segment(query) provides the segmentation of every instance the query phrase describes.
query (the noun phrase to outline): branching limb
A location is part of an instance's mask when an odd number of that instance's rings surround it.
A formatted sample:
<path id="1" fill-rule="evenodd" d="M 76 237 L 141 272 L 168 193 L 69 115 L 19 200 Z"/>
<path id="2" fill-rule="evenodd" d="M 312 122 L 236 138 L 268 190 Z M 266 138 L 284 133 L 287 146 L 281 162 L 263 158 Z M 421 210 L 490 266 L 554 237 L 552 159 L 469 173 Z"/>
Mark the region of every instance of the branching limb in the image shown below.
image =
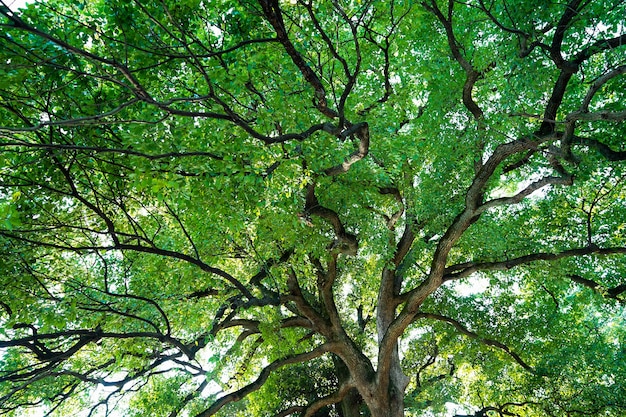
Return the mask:
<path id="1" fill-rule="evenodd" d="M 380 210 L 370 206 L 367 208 L 376 214 L 384 218 L 386 222 L 386 225 L 389 230 L 394 231 L 397 223 L 402 217 L 405 212 L 405 206 L 404 201 L 400 192 L 398 188 L 394 187 L 382 187 L 377 190 L 382 195 L 391 195 L 396 201 L 399 205 L 399 209 L 390 215 L 388 215 Z"/>
<path id="2" fill-rule="evenodd" d="M 329 320 L 336 331 L 342 328 L 342 324 L 335 300 L 333 289 L 333 285 L 337 277 L 337 261 L 338 253 L 332 253 L 329 259 L 327 268 L 325 270 L 319 259 L 312 259 L 312 262 L 315 267 L 317 278 L 317 287 L 327 315 Z"/>
<path id="3" fill-rule="evenodd" d="M 248 319 L 232 319 L 219 324 L 219 326 L 212 329 L 212 334 L 216 334 L 222 330 L 235 327 L 239 327 L 243 328 L 245 332 L 252 334 L 260 334 L 260 328 L 259 330 L 260 321 Z M 290 317 L 282 320 L 280 327 L 283 328 L 293 328 L 297 327 L 309 329 L 312 327 L 311 323 L 308 319 L 301 317 Z"/>
<path id="4" fill-rule="evenodd" d="M 588 1 L 578 0 L 572 0 L 564 7 L 564 11 L 559 21 L 556 26 L 556 30 L 550 47 L 550 54 L 553 61 L 554 61 L 558 68 L 562 68 L 565 62 L 562 56 L 561 50 L 564 39 L 565 33 L 575 17 L 579 14 L 583 7 L 589 3 Z"/>
<path id="5" fill-rule="evenodd" d="M 574 135 L 572 138 L 572 143 L 582 145 L 596 149 L 597 151 L 609 161 L 622 161 L 626 160 L 626 151 L 615 151 L 609 146 L 603 143 L 596 139 L 583 137 Z"/>
<path id="6" fill-rule="evenodd" d="M 336 392 L 325 397 L 319 399 L 308 406 L 302 415 L 302 417 L 313 417 L 317 411 L 329 405 L 336 404 L 342 401 L 350 392 L 355 386 L 354 382 L 349 381 L 345 381 Z"/>
<path id="7" fill-rule="evenodd" d="M 465 208 L 453 221 L 439 241 L 432 259 L 430 272 L 427 278 L 418 286 L 399 298 L 404 302 L 404 307 L 389 327 L 380 346 L 379 357 L 383 362 L 390 360 L 396 341 L 413 320 L 420 306 L 428 296 L 434 292 L 443 282 L 443 278 L 446 271 L 446 262 L 451 249 L 471 224 L 475 222 L 480 216 L 479 208 L 483 202 L 484 189 L 497 168 L 506 158 L 518 153 L 524 153 L 536 148 L 541 144 L 556 139 L 558 135 L 547 135 L 542 137 L 524 138 L 505 143 L 497 146 L 492 154 L 477 172 L 471 185 L 466 192 L 465 203 Z"/>
<path id="8" fill-rule="evenodd" d="M 452 11 L 454 4 L 453 0 L 448 1 L 448 17 L 444 15 L 434 0 L 431 0 L 430 3 L 422 2 L 423 6 L 432 13 L 433 13 L 443 26 L 445 30 L 450 50 L 455 60 L 459 63 L 466 73 L 466 80 L 463 89 L 462 99 L 465 106 L 473 116 L 475 120 L 480 121 L 483 117 L 484 113 L 472 97 L 472 92 L 477 81 L 484 75 L 484 71 L 479 71 L 462 55 L 460 45 L 453 31 L 452 18 Z"/>
<path id="9" fill-rule="evenodd" d="M 255 381 L 240 389 L 232 393 L 226 395 L 220 398 L 216 401 L 207 409 L 195 416 L 197 417 L 208 417 L 214 415 L 225 406 L 229 404 L 240 400 L 251 393 L 260 389 L 274 371 L 287 365 L 305 362 L 321 356 L 333 350 L 336 347 L 330 343 L 326 343 L 309 352 L 289 356 L 271 363 L 262 370 Z"/>
<path id="10" fill-rule="evenodd" d="M 171 326 L 170 321 L 166 314 L 157 301 L 149 298 L 129 293 L 121 293 L 113 292 L 108 288 L 101 290 L 95 287 L 84 285 L 69 279 L 65 284 L 78 293 L 83 293 L 86 289 L 97 292 L 100 296 L 96 297 L 87 294 L 83 294 L 94 304 L 78 304 L 79 308 L 86 311 L 104 313 L 110 313 L 135 320 L 143 322 L 151 326 L 157 332 L 161 333 L 159 326 L 152 320 L 147 319 L 125 311 L 121 311 L 115 308 L 115 302 L 111 302 L 108 298 L 102 298 L 102 294 L 115 299 L 128 300 L 134 300 L 133 305 L 144 303 L 153 307 L 158 313 L 166 327 L 166 335 L 171 335 Z M 106 274 L 104 279 L 107 279 Z"/>
<path id="11" fill-rule="evenodd" d="M 444 281 L 456 280 L 467 277 L 476 272 L 483 271 L 490 271 L 505 270 L 539 261 L 552 261 L 572 257 L 577 257 L 594 254 L 599 255 L 603 255 L 626 254 L 626 247 L 616 247 L 602 248 L 595 245 L 585 247 L 567 250 L 561 252 L 555 253 L 540 252 L 506 260 L 507 261 L 487 262 L 471 262 L 455 265 L 445 268 Z"/>
<path id="12" fill-rule="evenodd" d="M 314 104 L 321 113 L 330 118 L 337 118 L 339 115 L 336 110 L 329 108 L 326 96 L 326 91 L 319 77 L 308 64 L 289 38 L 282 14 L 279 2 L 276 0 L 258 0 L 265 16 L 276 32 L 278 41 L 282 44 L 285 50 L 304 77 L 314 90 L 315 94 Z"/>
<path id="13" fill-rule="evenodd" d="M 576 8 L 582 0 L 572 0 L 566 9 L 557 28 L 550 51 L 552 58 L 556 65 L 561 71 L 557 80 L 554 86 L 543 116 L 543 121 L 539 130 L 539 134 L 543 135 L 554 132 L 557 113 L 565 94 L 567 86 L 573 74 L 577 72 L 582 64 L 594 55 L 612 49 L 626 45 L 626 34 L 609 39 L 600 40 L 586 48 L 579 53 L 570 61 L 565 61 L 562 57 L 560 48 L 563 40 L 564 33 L 568 26 L 571 20 L 577 12 Z M 587 101 L 591 99 L 595 93 L 593 84 L 587 95 L 583 101 L 583 109 L 587 108 Z M 566 149 L 568 145 L 567 142 L 574 132 L 574 123 L 569 123 L 569 128 L 565 135 Z M 590 120 L 599 120 L 603 117 L 615 118 L 615 120 L 624 120 L 620 114 L 608 114 L 600 115 L 600 119 L 594 119 L 592 115 Z"/>
<path id="14" fill-rule="evenodd" d="M 195 151 L 189 152 L 172 152 L 156 154 L 150 154 L 129 149 L 121 149 L 110 147 L 88 146 L 69 144 L 45 143 L 36 143 L 30 142 L 0 134 L 0 137 L 10 138 L 10 142 L 0 142 L 0 148 L 16 148 L 20 147 L 41 150 L 52 150 L 75 151 L 87 153 L 108 154 L 114 154 L 135 156 L 149 160 L 156 160 L 177 158 L 204 157 L 217 160 L 223 160 L 223 157 L 210 152 Z M 0 127 L 0 132 L 6 128 Z"/>
<path id="15" fill-rule="evenodd" d="M 51 333 L 39 333 L 33 330 L 33 335 L 4 341 L 0 341 L 0 348 L 17 347 L 22 347 L 31 351 L 41 362 L 59 362 L 69 358 L 89 343 L 95 343 L 104 339 L 155 339 L 176 348 L 181 352 L 191 358 L 187 347 L 177 339 L 166 334 L 154 332 L 128 332 L 124 333 L 112 332 L 106 332 L 99 329 L 94 330 L 69 330 Z M 58 342 L 70 341 L 75 343 L 63 351 L 53 351 L 44 345 L 47 341 Z M 27 327 L 34 329 L 33 325 L 23 324 L 16 324 L 13 329 L 19 329 Z"/>
<path id="16" fill-rule="evenodd" d="M 37 131 L 49 127 L 66 127 L 90 125 L 101 125 L 104 120 L 119 113 L 123 110 L 141 101 L 139 98 L 134 98 L 120 105 L 114 109 L 103 113 L 71 119 L 42 121 L 35 125 L 30 125 L 26 127 L 0 127 L 0 133 L 6 132 L 6 133 L 29 132 Z M 158 120 L 155 122 L 159 122 L 162 120 Z"/>
<path id="17" fill-rule="evenodd" d="M 600 284 L 595 281 L 587 279 L 579 275 L 571 274 L 573 275 L 568 275 L 568 278 L 575 282 L 591 289 L 599 292 L 609 298 L 612 298 L 622 302 L 624 301 L 624 298 L 619 296 L 626 291 L 626 283 L 621 284 L 614 287 L 608 288 L 604 287 Z"/>
<path id="18" fill-rule="evenodd" d="M 213 267 L 190 255 L 183 253 L 151 246 L 121 243 L 112 245 L 79 245 L 75 246 L 63 244 L 52 243 L 44 241 L 36 240 L 18 234 L 0 230 L 0 235 L 5 237 L 37 246 L 69 251 L 76 252 L 84 252 L 125 250 L 163 256 L 174 259 L 185 261 L 200 268 L 202 270 L 220 277 L 232 284 L 236 288 L 248 299 L 256 299 L 249 289 L 233 276 L 220 268 Z"/>
<path id="19" fill-rule="evenodd" d="M 579 112 L 586 112 L 589 110 L 589 106 L 592 100 L 595 95 L 600 89 L 604 85 L 610 80 L 622 74 L 626 73 L 626 65 L 622 65 L 612 69 L 596 79 L 590 86 L 586 95 L 580 107 Z"/>
<path id="20" fill-rule="evenodd" d="M 321 334 L 329 336 L 332 332 L 331 331 L 332 327 L 330 323 L 320 315 L 310 303 L 305 299 L 296 276 L 295 272 L 292 270 L 288 272 L 288 278 L 287 282 L 290 295 L 283 298 L 288 301 L 292 301 L 296 304 L 297 309 L 304 317 L 310 321 L 313 327 L 313 330 L 319 331 Z"/>
<path id="21" fill-rule="evenodd" d="M 550 185 L 573 185 L 573 176 L 568 175 L 561 177 L 551 176 L 545 177 L 540 180 L 534 182 L 518 193 L 510 197 L 504 197 L 491 200 L 484 203 L 476 210 L 477 214 L 480 214 L 489 209 L 500 206 L 517 204 L 534 192 Z"/>
<path id="22" fill-rule="evenodd" d="M 366 26 L 365 37 L 368 41 L 377 47 L 383 53 L 384 61 L 382 72 L 384 83 L 384 92 L 381 98 L 380 98 L 359 112 L 359 114 L 364 115 L 371 111 L 377 105 L 388 102 L 394 91 L 391 82 L 391 75 L 390 70 L 391 64 L 390 49 L 393 44 L 393 40 L 396 34 L 396 29 L 400 24 L 412 10 L 413 5 L 409 4 L 405 11 L 396 18 L 394 13 L 396 2 L 391 0 L 389 7 L 390 7 L 390 25 L 387 33 L 383 35 L 378 33 Z M 380 42 L 375 39 L 380 36 L 384 39 Z"/>
<path id="23" fill-rule="evenodd" d="M 337 113 L 326 105 L 324 89 L 319 79 L 295 49 L 287 36 L 277 2 L 272 1 L 272 19 L 280 21 L 280 36 L 276 38 L 245 41 L 238 45 L 218 52 L 211 51 L 207 54 L 196 55 L 190 49 L 187 41 L 180 39 L 181 45 L 187 49 L 189 53 L 184 55 L 199 72 L 204 74 L 211 93 L 199 95 L 195 93 L 187 97 L 176 97 L 159 102 L 134 75 L 139 70 L 130 68 L 125 64 L 114 59 L 106 58 L 66 42 L 28 24 L 15 14 L 5 11 L 0 12 L 9 19 L 12 27 L 23 30 L 57 45 L 68 53 L 94 63 L 95 67 L 110 68 L 114 71 L 103 75 L 82 73 L 77 75 L 99 78 L 131 93 L 134 97 L 114 109 L 98 114 L 63 120 L 52 120 L 36 123 L 27 123 L 27 127 L 3 127 L 0 131 L 10 132 L 39 131 L 48 126 L 60 127 L 107 123 L 123 110 L 141 102 L 159 109 L 157 120 L 115 120 L 114 123 L 159 123 L 171 116 L 177 116 L 195 118 L 204 118 L 227 121 L 238 126 L 253 137 L 267 144 L 283 143 L 294 140 L 301 141 L 324 129 L 325 124 L 317 124 L 299 133 L 290 133 L 271 136 L 265 135 L 253 128 L 250 121 L 241 116 L 216 95 L 210 78 L 206 73 L 203 65 L 197 64 L 199 59 L 221 55 L 235 50 L 245 45 L 256 43 L 276 42 L 288 45 L 286 49 L 293 52 L 300 69 L 315 88 L 317 97 L 324 97 L 318 106 L 328 117 L 336 117 Z M 189 110 L 189 106 L 183 109 L 178 103 L 212 103 L 222 108 L 225 112 L 219 113 L 211 111 Z M 168 59 L 180 59 L 184 57 L 174 52 L 174 55 L 168 55 Z M 68 71 L 77 72 L 75 68 L 64 68 Z M 141 52 L 155 53 L 154 50 Z M 138 48 L 133 44 L 133 50 Z M 196 40 L 196 44 L 202 44 Z M 120 73 L 123 79 L 119 79 Z"/>
<path id="24" fill-rule="evenodd" d="M 461 333 L 466 336 L 477 340 L 485 345 L 495 347 L 501 350 L 510 356 L 521 366 L 526 370 L 532 373 L 536 373 L 534 369 L 524 361 L 522 360 L 520 356 L 503 343 L 495 340 L 481 337 L 476 333 L 471 331 L 457 320 L 442 315 L 431 313 L 418 313 L 415 319 L 423 318 L 436 320 L 445 322 L 451 325 Z"/>
<path id="25" fill-rule="evenodd" d="M 576 112 L 570 113 L 567 117 L 567 122 L 580 121 L 597 121 L 601 120 L 610 121 L 617 121 L 617 122 L 626 120 L 626 110 L 622 111 L 615 111 L 601 110 L 603 111 L 589 112 Z"/>
<path id="26" fill-rule="evenodd" d="M 610 80 L 622 74 L 626 73 L 626 65 L 621 65 L 609 71 L 595 80 L 589 88 L 587 93 L 579 109 L 568 114 L 565 119 L 565 132 L 561 141 L 561 147 L 566 158 L 572 160 L 571 149 L 571 143 L 581 142 L 575 135 L 576 122 L 581 121 L 605 121 L 620 122 L 626 120 L 626 110 L 622 111 L 598 110 L 593 112 L 589 112 L 589 106 L 593 98 L 600 88 Z M 593 145 L 604 155 L 611 160 L 619 160 L 619 155 L 615 152 L 611 152 L 609 147 L 596 140 L 587 140 L 587 143 Z M 626 42 L 626 36 L 619 38 L 620 42 Z M 596 53 L 596 50 L 590 50 L 589 54 Z M 611 41 L 603 41 L 602 46 Z M 581 53 L 582 57 L 587 55 Z"/>
<path id="27" fill-rule="evenodd" d="M 423 386 L 422 382 L 425 382 L 427 385 L 453 376 L 456 369 L 456 367 L 452 359 L 453 358 L 448 358 L 448 363 L 450 367 L 448 372 L 439 374 L 426 379 L 427 380 L 423 381 L 422 380 L 421 374 L 429 367 L 435 364 L 437 358 L 439 354 L 439 350 L 435 341 L 433 344 L 433 350 L 432 354 L 429 354 L 425 362 L 418 369 L 415 376 L 416 382 L 416 391 L 420 391 Z"/>
<path id="28" fill-rule="evenodd" d="M 511 22 L 513 26 L 511 27 L 507 26 L 502 23 L 495 17 L 491 11 L 493 6 L 493 2 L 491 7 L 487 7 L 484 0 L 479 0 L 480 9 L 482 10 L 497 27 L 506 32 L 518 35 L 526 39 L 530 38 L 529 34 L 519 29 L 515 28 L 515 22 Z"/>
<path id="29" fill-rule="evenodd" d="M 367 156 L 369 151 L 370 141 L 369 126 L 365 121 L 354 125 L 342 132 L 341 131 L 340 137 L 345 138 L 354 134 L 359 140 L 358 148 L 347 158 L 342 163 L 327 169 L 323 172 L 328 176 L 334 176 L 347 172 L 353 164 L 359 161 Z"/>
<path id="30" fill-rule="evenodd" d="M 308 186 L 305 203 L 305 212 L 308 214 L 320 217 L 328 221 L 333 227 L 336 237 L 335 241 L 329 246 L 329 248 L 348 255 L 356 255 L 358 248 L 358 242 L 356 236 L 347 232 L 337 213 L 334 211 L 321 205 L 316 197 L 315 192 L 316 184 L 313 183 Z"/>
<path id="31" fill-rule="evenodd" d="M 203 380 L 201 384 L 194 390 L 188 393 L 185 397 L 181 399 L 180 403 L 176 407 L 167 417 L 177 417 L 188 403 L 194 399 L 200 396 L 209 383 L 210 381 L 208 378 Z"/>

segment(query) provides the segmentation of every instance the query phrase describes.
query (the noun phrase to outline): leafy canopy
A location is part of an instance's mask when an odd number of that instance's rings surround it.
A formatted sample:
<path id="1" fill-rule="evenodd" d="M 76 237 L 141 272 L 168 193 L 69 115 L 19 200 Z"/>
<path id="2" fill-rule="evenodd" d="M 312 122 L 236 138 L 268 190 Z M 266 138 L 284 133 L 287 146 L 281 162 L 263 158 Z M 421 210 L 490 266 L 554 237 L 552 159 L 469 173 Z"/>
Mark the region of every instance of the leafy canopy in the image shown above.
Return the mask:
<path id="1" fill-rule="evenodd" d="M 30 411 L 47 415 L 262 416 L 538 416 L 623 415 L 626 407 L 625 238 L 626 3 L 621 0 L 522 1 L 518 0 L 338 0 L 163 0 L 151 2 L 111 0 L 45 0 L 16 11 L 0 0 L 0 414 L 14 417 Z"/>

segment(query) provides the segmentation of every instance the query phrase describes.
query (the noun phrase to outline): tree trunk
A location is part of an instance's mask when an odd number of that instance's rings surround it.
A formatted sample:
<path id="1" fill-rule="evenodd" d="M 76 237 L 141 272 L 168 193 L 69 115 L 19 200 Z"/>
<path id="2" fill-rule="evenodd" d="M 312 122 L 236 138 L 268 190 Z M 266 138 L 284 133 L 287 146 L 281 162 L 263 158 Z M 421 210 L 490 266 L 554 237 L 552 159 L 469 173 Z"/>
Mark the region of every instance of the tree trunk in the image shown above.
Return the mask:
<path id="1" fill-rule="evenodd" d="M 392 350 L 389 366 L 385 369 L 379 368 L 377 372 L 376 390 L 371 397 L 365 399 L 372 417 L 404 417 L 404 395 L 409 379 L 402 370 L 398 347 L 398 340 Z M 394 297 L 399 291 L 397 279 L 394 270 L 385 269 L 383 273 L 376 314 L 378 343 L 380 347 L 389 326 L 395 317 L 396 311 Z M 379 365 L 382 359 L 379 355 Z"/>
<path id="2" fill-rule="evenodd" d="M 337 411 L 340 417 L 360 417 L 362 416 L 361 412 L 363 400 L 357 389 L 351 389 L 350 391 L 337 407 Z M 350 371 L 341 359 L 337 356 L 333 356 L 333 360 L 335 368 L 335 372 L 339 383 L 341 385 L 350 379 Z"/>
<path id="3" fill-rule="evenodd" d="M 391 390 L 391 392 L 385 394 L 381 393 L 379 398 L 374 401 L 373 404 L 368 404 L 369 409 L 372 417 L 404 417 L 404 391 Z"/>
<path id="4" fill-rule="evenodd" d="M 362 398 L 356 389 L 352 389 L 342 401 L 341 400 L 340 406 L 337 411 L 338 411 L 340 417 L 363 417 L 361 412 L 363 402 Z"/>
<path id="5" fill-rule="evenodd" d="M 408 379 L 401 370 L 399 361 L 394 361 L 394 369 L 390 374 L 388 385 L 385 388 L 376 382 L 374 388 L 367 397 L 364 398 L 372 417 L 404 417 L 404 402 L 405 390 L 407 385 Z"/>

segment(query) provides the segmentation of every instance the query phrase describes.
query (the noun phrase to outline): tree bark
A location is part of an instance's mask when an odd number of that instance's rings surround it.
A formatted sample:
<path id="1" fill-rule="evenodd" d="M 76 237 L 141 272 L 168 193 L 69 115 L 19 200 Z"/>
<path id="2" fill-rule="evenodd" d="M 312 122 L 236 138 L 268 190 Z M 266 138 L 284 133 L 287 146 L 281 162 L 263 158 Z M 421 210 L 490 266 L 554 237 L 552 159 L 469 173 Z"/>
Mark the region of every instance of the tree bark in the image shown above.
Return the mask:
<path id="1" fill-rule="evenodd" d="M 337 408 L 340 417 L 361 417 L 361 411 L 363 400 L 357 389 L 353 388 L 349 392 L 342 400 L 339 404 Z M 342 360 L 338 356 L 333 356 L 333 360 L 336 374 L 340 386 L 349 380 L 350 380 L 350 371 Z"/>
<path id="2" fill-rule="evenodd" d="M 361 411 L 362 399 L 360 395 L 356 389 L 352 389 L 347 395 L 341 402 L 338 411 L 340 417 L 362 417 Z"/>
<path id="3" fill-rule="evenodd" d="M 371 417 L 404 417 L 404 388 L 398 387 L 390 386 L 388 390 L 375 392 L 373 396 L 372 396 L 366 401 Z"/>
<path id="4" fill-rule="evenodd" d="M 409 379 L 402 370 L 397 339 L 391 351 L 391 359 L 384 362 L 379 351 L 379 366 L 376 377 L 374 395 L 365 399 L 372 417 L 404 417 L 404 395 Z M 379 292 L 377 311 L 376 310 L 378 344 L 381 346 L 388 329 L 396 314 L 396 296 L 399 292 L 398 277 L 393 269 L 384 269 L 382 276 L 381 288 Z"/>

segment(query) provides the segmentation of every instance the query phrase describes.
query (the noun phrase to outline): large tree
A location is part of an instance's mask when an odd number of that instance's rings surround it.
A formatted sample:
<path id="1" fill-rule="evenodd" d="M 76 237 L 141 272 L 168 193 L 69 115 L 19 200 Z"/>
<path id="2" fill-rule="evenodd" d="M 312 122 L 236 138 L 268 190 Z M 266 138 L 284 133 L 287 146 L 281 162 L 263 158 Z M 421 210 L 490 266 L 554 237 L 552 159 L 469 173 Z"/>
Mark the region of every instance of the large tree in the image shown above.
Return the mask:
<path id="1" fill-rule="evenodd" d="M 47 0 L 13 12 L 3 0 L 0 15 L 0 414 L 70 415 L 81 410 L 88 416 L 451 416 L 618 416 L 626 414 L 626 237 L 626 121 L 626 3 L 622 0 L 390 0 L 242 0 Z"/>

